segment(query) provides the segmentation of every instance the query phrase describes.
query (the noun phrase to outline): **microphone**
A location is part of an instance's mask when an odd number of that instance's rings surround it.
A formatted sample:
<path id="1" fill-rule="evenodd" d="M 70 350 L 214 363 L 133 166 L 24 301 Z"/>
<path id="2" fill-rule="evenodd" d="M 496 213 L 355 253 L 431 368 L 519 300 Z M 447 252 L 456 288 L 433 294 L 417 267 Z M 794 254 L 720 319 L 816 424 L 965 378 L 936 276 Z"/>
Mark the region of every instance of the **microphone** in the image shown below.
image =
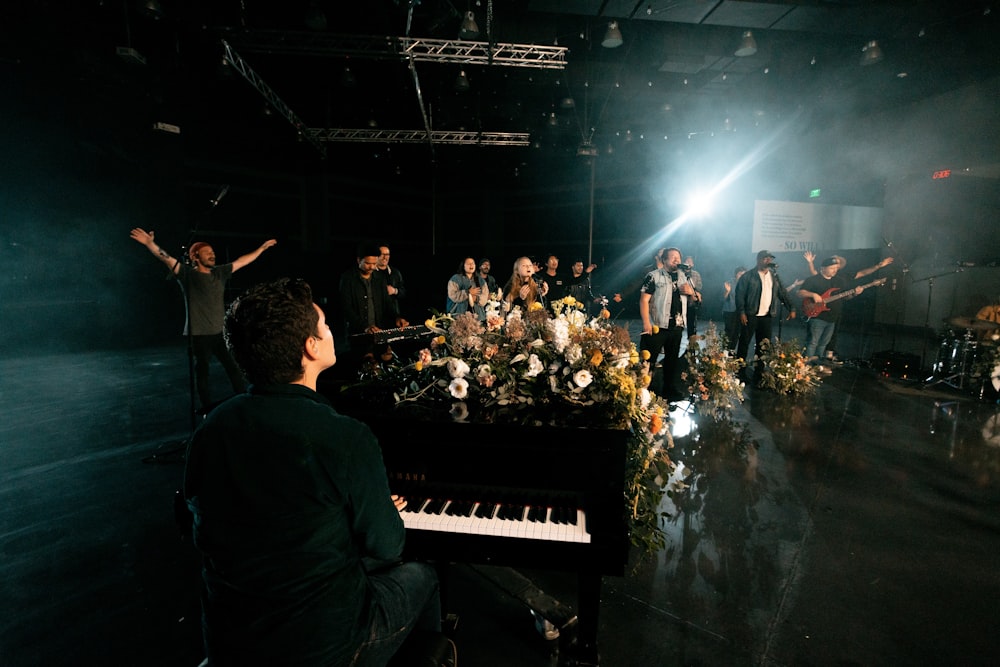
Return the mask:
<path id="1" fill-rule="evenodd" d="M 894 247 L 892 242 L 888 240 L 883 236 L 883 241 L 886 247 L 890 248 Z"/>
<path id="2" fill-rule="evenodd" d="M 775 269 L 779 268 L 779 265 L 776 263 L 771 263 L 766 266 L 771 269 Z"/>
<path id="3" fill-rule="evenodd" d="M 677 268 L 685 272 L 689 272 L 690 271 L 692 267 L 690 265 L 684 264 L 679 264 Z"/>
<path id="4" fill-rule="evenodd" d="M 210 200 L 210 203 L 213 208 L 217 206 L 228 192 L 229 188 L 229 184 L 225 184 L 220 190 L 214 198 Z"/>

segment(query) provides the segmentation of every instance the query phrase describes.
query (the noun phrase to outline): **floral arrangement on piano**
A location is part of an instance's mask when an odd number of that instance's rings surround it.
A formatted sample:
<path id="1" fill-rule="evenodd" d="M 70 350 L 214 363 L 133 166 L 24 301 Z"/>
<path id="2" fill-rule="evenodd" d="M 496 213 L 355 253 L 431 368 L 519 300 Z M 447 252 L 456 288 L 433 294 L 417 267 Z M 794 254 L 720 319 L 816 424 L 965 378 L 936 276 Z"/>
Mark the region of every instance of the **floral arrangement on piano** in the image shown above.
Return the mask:
<path id="1" fill-rule="evenodd" d="M 699 345 L 689 345 L 687 353 L 689 370 L 682 374 L 682 379 L 688 382 L 689 392 L 698 412 L 717 421 L 729 418 L 733 409 L 744 400 L 743 390 L 744 386 L 738 375 L 744 364 L 743 360 L 733 357 L 725 348 L 718 334 L 714 322 L 710 322 L 703 338 Z"/>
<path id="2" fill-rule="evenodd" d="M 814 392 L 821 382 L 820 376 L 816 367 L 808 363 L 803 353 L 803 349 L 796 340 L 774 342 L 770 340 L 763 340 L 761 346 L 761 359 L 763 363 L 762 386 L 780 394 L 808 394 Z"/>
<path id="3" fill-rule="evenodd" d="M 629 456 L 626 464 L 625 499 L 630 525 L 630 542 L 646 555 L 664 546 L 660 505 L 664 495 L 686 488 L 667 452 L 672 446 L 668 405 L 649 391 L 649 365 L 641 360 L 627 330 L 611 322 L 607 309 L 590 319 L 585 311 L 586 305 L 568 296 L 550 304 L 551 311 L 537 305 L 526 312 L 516 306 L 505 314 L 499 301 L 488 302 L 486 322 L 480 322 L 474 314 L 434 315 L 425 322 L 434 337 L 413 361 L 390 364 L 367 382 L 391 386 L 396 405 L 415 404 L 449 412 L 453 420 L 495 423 L 624 429 L 629 430 Z"/>

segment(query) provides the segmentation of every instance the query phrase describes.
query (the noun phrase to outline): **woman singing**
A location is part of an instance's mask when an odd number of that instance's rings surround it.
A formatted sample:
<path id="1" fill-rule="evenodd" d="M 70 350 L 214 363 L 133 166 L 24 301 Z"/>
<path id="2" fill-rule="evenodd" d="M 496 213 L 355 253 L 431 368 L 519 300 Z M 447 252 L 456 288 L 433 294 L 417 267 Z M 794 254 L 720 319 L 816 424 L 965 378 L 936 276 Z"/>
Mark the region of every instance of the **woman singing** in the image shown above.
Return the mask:
<path id="1" fill-rule="evenodd" d="M 515 262 L 513 268 L 513 274 L 503 290 L 505 310 L 509 310 L 515 306 L 519 306 L 523 310 L 528 310 L 533 303 L 540 302 L 540 298 L 548 294 L 548 286 L 544 281 L 538 282 L 532 277 L 536 270 L 529 257 L 520 257 Z"/>
<path id="2" fill-rule="evenodd" d="M 485 321 L 485 308 L 489 294 L 477 272 L 477 266 L 474 258 L 468 257 L 463 260 L 459 267 L 458 272 L 451 277 L 447 286 L 447 298 L 446 307 L 449 314 L 455 315 L 467 312 L 474 312 L 480 321 Z"/>

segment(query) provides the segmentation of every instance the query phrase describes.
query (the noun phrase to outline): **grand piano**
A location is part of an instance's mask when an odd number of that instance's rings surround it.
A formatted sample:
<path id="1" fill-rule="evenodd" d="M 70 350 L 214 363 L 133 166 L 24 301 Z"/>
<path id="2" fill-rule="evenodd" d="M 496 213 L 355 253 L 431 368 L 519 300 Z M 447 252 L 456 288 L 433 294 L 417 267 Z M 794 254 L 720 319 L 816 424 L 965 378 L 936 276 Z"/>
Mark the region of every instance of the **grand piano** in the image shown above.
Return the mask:
<path id="1" fill-rule="evenodd" d="M 627 558 L 628 540 L 623 501 L 627 431 L 587 428 L 564 428 L 422 420 L 418 417 L 344 409 L 370 425 L 381 445 L 391 490 L 409 500 L 403 518 L 407 531 L 405 558 L 440 563 L 484 564 L 573 572 L 579 577 L 575 645 L 570 647 L 577 665 L 598 665 L 597 631 L 603 575 L 622 576 Z"/>

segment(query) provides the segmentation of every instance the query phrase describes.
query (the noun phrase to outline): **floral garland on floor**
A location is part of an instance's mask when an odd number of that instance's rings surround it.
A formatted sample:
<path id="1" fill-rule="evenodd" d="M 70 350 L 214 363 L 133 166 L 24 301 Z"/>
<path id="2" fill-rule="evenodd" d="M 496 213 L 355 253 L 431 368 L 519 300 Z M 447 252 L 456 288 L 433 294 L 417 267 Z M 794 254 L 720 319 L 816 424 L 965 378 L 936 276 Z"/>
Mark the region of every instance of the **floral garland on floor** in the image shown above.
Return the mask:
<path id="1" fill-rule="evenodd" d="M 629 430 L 624 499 L 629 523 L 631 543 L 645 556 L 665 546 L 659 506 L 663 496 L 685 488 L 667 452 L 672 446 L 668 405 L 649 391 L 648 364 L 643 363 L 626 329 L 611 323 L 607 309 L 590 319 L 583 310 L 585 305 L 570 297 L 550 303 L 551 312 L 536 304 L 525 312 L 517 306 L 505 314 L 497 294 L 487 305 L 486 322 L 480 322 L 471 312 L 455 316 L 438 314 L 424 322 L 434 336 L 427 348 L 420 350 L 415 361 L 384 363 L 377 374 L 351 389 L 390 391 L 395 406 L 418 405 L 449 413 L 454 420 L 464 421 L 620 429 Z"/>
<path id="2" fill-rule="evenodd" d="M 688 370 L 682 374 L 682 380 L 687 381 L 691 399 L 698 413 L 719 421 L 729 418 L 734 408 L 744 401 L 744 385 L 739 376 L 739 372 L 745 365 L 742 359 L 732 357 L 719 336 L 714 322 L 710 322 L 702 339 L 690 341 L 686 354 L 688 362 Z"/>
<path id="3" fill-rule="evenodd" d="M 763 340 L 761 344 L 760 360 L 763 368 L 762 376 L 759 380 L 760 386 L 780 394 L 810 394 L 822 383 L 817 367 L 808 363 L 797 340 L 791 342 Z"/>

